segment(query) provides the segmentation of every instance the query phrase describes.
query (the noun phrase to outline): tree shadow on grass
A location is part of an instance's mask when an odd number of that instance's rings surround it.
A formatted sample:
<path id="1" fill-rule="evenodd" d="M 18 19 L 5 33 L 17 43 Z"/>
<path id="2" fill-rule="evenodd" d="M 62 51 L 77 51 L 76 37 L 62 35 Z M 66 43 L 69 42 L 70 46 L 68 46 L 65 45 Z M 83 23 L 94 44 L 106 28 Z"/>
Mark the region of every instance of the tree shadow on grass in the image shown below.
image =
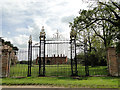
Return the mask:
<path id="1" fill-rule="evenodd" d="M 120 77 L 115 77 L 111 76 L 107 76 L 105 77 L 99 77 L 102 79 L 120 79 Z"/>
<path id="2" fill-rule="evenodd" d="M 55 77 L 58 79 L 62 79 L 66 80 L 64 79 L 69 80 L 67 79 L 72 80 L 76 79 L 79 80 L 87 80 L 91 78 L 93 78 L 94 80 L 94 77 L 88 76 L 75 76 L 73 77 Z M 120 77 L 116 77 L 106 76 L 105 77 L 99 76 L 100 77 L 95 77 L 95 78 L 96 80 L 97 78 L 104 79 L 118 79 L 120 82 Z"/>
<path id="3" fill-rule="evenodd" d="M 57 77 L 57 79 L 62 79 L 66 80 L 64 79 L 69 80 L 67 79 L 72 80 L 76 80 L 74 79 L 81 80 L 87 80 L 89 78 L 87 77 L 83 77 L 76 76 L 72 77 Z"/>

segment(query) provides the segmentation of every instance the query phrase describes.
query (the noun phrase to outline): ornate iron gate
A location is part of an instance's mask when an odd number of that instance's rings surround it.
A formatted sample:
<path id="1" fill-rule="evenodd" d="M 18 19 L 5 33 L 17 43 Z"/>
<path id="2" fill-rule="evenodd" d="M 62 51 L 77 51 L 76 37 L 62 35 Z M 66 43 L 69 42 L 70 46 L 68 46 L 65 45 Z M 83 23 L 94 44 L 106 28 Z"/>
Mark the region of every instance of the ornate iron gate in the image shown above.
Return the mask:
<path id="1" fill-rule="evenodd" d="M 28 42 L 28 50 L 24 49 L 19 51 L 17 55 L 18 60 L 16 64 L 15 65 L 11 65 L 10 73 L 10 77 L 18 77 L 35 76 L 33 77 L 42 76 L 80 76 L 89 76 L 100 75 L 98 76 L 104 75 L 108 75 L 107 70 L 107 66 L 98 66 L 94 67 L 90 66 L 90 61 L 88 60 L 89 56 L 88 55 L 89 51 L 87 49 L 87 41 L 85 38 L 83 46 L 81 43 L 75 43 L 79 41 L 76 40 L 76 35 L 77 35 L 74 29 L 72 27 L 70 35 L 70 40 L 66 40 L 46 39 L 46 35 L 43 27 L 40 33 L 40 38 L 39 36 L 40 41 L 37 43 L 32 42 L 32 36 L 30 36 L 30 38 Z M 82 52 L 82 56 L 79 57 L 79 54 L 80 56 Z M 56 36 L 58 37 L 58 33 Z M 77 51 L 80 50 L 79 52 Z M 28 58 L 28 62 L 27 60 Z M 26 55 L 27 54 L 29 55 Z"/>
<path id="2" fill-rule="evenodd" d="M 70 36 L 70 40 L 46 40 L 46 35 L 44 29 L 44 27 L 42 27 L 42 29 L 40 33 L 40 42 L 37 44 L 33 46 L 32 45 L 32 39 L 30 35 L 30 39 L 29 41 L 28 58 L 28 76 L 30 76 L 34 74 L 35 73 L 31 74 L 32 70 L 33 71 L 36 73 L 38 73 L 38 76 L 46 76 L 44 75 L 49 76 L 49 75 L 52 76 L 76 76 L 78 75 L 77 66 L 76 49 L 76 34 L 74 30 L 71 31 Z M 63 53 L 62 51 L 59 56 L 58 51 L 59 53 L 58 46 L 60 46 L 61 48 L 59 49 L 62 49 L 62 45 L 65 46 L 65 44 L 70 47 L 67 47 L 70 49 L 69 58 L 68 58 L 67 54 L 65 57 L 65 50 L 61 50 L 64 51 L 64 54 Z M 37 52 L 36 50 L 35 53 L 37 53 L 38 54 L 34 54 L 34 51 L 35 48 L 37 48 Z M 56 51 L 55 47 L 57 46 L 57 51 Z M 53 47 L 52 49 L 50 45 L 54 46 Z M 54 51 L 54 55 L 53 52 L 51 50 L 55 50 Z M 33 68 L 37 68 L 37 69 L 31 69 Z M 34 70 L 38 70 L 38 71 L 37 72 Z M 56 52 L 57 54 L 56 56 L 55 54 Z M 39 69 L 38 69 L 38 65 L 39 65 Z M 47 50 L 48 48 L 49 50 Z M 50 51 L 52 52 L 49 52 Z M 37 58 L 34 58 L 35 57 Z M 49 72 L 50 71 L 52 72 Z"/>
<path id="3" fill-rule="evenodd" d="M 107 66 L 97 65 L 94 67 L 90 64 L 94 62 L 95 56 L 88 56 L 89 54 L 87 43 L 87 38 L 83 39 L 83 44 L 79 43 L 75 43 L 78 42 L 76 39 L 77 34 L 73 28 L 71 29 L 70 38 L 71 39 L 67 40 L 46 39 L 46 35 L 43 27 L 40 33 L 40 38 L 39 36 L 40 41 L 37 43 L 32 42 L 32 36 L 30 36 L 30 38 L 28 42 L 28 50 L 24 49 L 19 50 L 16 55 L 16 64 L 10 66 L 10 77 L 18 77 L 35 76 L 33 77 L 42 76 L 90 76 L 88 75 L 93 76 L 97 75 L 101 76 L 104 75 L 108 75 L 107 68 Z M 93 57 L 92 60 L 94 60 L 90 62 L 91 57 Z M 58 37 L 58 32 L 56 36 Z M 79 49 L 79 53 L 78 51 Z"/>

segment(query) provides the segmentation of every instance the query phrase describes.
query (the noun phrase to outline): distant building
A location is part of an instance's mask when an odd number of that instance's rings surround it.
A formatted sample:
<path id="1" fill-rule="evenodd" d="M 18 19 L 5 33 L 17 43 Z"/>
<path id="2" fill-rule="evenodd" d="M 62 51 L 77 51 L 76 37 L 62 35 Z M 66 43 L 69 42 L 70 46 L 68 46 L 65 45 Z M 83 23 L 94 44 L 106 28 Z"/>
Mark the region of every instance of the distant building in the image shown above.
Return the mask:
<path id="1" fill-rule="evenodd" d="M 48 54 L 46 58 L 45 56 L 45 64 L 49 65 L 58 64 L 66 64 L 67 62 L 67 56 L 65 56 L 63 55 L 62 57 L 62 53 L 60 57 L 59 55 L 57 56 L 54 55 L 53 57 L 48 57 Z M 40 63 L 39 62 L 39 57 L 37 56 L 36 60 L 36 64 Z M 43 58 L 41 58 L 41 63 L 43 63 Z"/>

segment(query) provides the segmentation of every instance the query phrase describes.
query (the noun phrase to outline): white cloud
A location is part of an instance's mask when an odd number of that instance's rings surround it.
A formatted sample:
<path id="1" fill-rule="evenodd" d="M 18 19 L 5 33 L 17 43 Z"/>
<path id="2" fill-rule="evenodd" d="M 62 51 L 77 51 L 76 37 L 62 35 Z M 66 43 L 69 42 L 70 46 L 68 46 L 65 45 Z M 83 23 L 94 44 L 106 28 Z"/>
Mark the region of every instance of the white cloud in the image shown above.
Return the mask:
<path id="1" fill-rule="evenodd" d="M 28 40 L 29 40 L 29 36 L 25 35 L 19 35 L 19 36 L 8 38 L 4 37 L 6 38 L 2 38 L 6 41 L 10 41 L 13 45 L 14 43 L 14 46 L 17 46 L 19 48 L 27 48 Z"/>
<path id="2" fill-rule="evenodd" d="M 65 23 L 69 24 L 69 22 L 72 22 L 75 17 L 76 16 L 72 15 L 70 16 L 65 16 L 61 18 L 61 20 L 64 24 Z"/>
<path id="3" fill-rule="evenodd" d="M 28 28 L 18 28 L 17 27 L 16 32 L 21 33 L 22 33 L 26 34 L 31 32 L 31 29 L 28 25 Z"/>
<path id="4" fill-rule="evenodd" d="M 19 47 L 21 48 L 25 48 L 26 47 L 27 49 L 28 39 L 29 41 L 29 36 L 25 35 L 20 35 L 13 38 L 14 41 L 12 42 Z"/>
<path id="5" fill-rule="evenodd" d="M 79 10 L 81 9 L 85 9 L 87 4 L 83 4 L 82 1 L 83 0 L 9 0 L 4 0 L 3 2 L 2 0 L 3 6 L 3 20 L 5 24 L 7 23 L 6 27 L 8 24 L 10 28 L 13 33 L 14 31 L 14 36 L 8 36 L 11 37 L 11 41 L 13 41 L 13 43 L 19 45 L 17 46 L 25 47 L 27 43 L 29 35 L 31 34 L 33 38 L 34 42 L 40 41 L 39 40 L 39 34 L 43 25 L 45 28 L 46 33 L 47 37 L 48 38 L 52 37 L 55 32 L 56 34 L 57 28 L 61 34 L 67 38 L 69 38 L 69 31 L 70 33 L 69 23 L 67 22 L 72 21 L 72 20 L 74 16 L 78 15 Z M 13 34 L 9 31 L 9 27 L 7 30 L 6 28 L 6 32 L 10 32 L 12 34 L 8 34 L 10 35 Z M 7 36 L 6 38 L 8 38 Z"/>
<path id="6" fill-rule="evenodd" d="M 7 34 L 10 34 L 10 32 L 7 32 Z"/>

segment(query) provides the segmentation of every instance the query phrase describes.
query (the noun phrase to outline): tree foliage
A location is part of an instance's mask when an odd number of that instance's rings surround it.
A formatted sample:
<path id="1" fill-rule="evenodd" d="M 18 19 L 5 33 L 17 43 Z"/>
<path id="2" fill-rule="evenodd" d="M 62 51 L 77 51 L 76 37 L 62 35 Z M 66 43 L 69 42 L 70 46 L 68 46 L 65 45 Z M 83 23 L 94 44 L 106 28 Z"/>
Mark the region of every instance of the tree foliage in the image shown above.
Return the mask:
<path id="1" fill-rule="evenodd" d="M 80 43 L 84 44 L 84 40 L 87 39 L 87 43 L 88 47 L 89 55 L 94 57 L 96 54 L 95 59 L 96 57 L 100 59 L 101 57 L 98 56 L 100 56 L 104 57 L 100 60 L 103 60 L 104 62 L 104 58 L 106 54 L 105 52 L 106 48 L 114 45 L 115 41 L 119 41 L 120 39 L 120 3 L 118 2 L 111 1 L 107 2 L 102 2 L 98 1 L 97 3 L 97 7 L 92 8 L 94 9 L 84 10 L 80 10 L 79 12 L 79 16 L 75 17 L 73 22 L 70 22 L 70 27 L 74 28 L 74 29 L 77 33 L 77 38 L 80 42 Z M 104 53 L 105 54 L 103 56 L 102 53 Z M 116 45 L 119 46 L 119 44 Z M 99 60 L 98 61 L 99 63 Z"/>

